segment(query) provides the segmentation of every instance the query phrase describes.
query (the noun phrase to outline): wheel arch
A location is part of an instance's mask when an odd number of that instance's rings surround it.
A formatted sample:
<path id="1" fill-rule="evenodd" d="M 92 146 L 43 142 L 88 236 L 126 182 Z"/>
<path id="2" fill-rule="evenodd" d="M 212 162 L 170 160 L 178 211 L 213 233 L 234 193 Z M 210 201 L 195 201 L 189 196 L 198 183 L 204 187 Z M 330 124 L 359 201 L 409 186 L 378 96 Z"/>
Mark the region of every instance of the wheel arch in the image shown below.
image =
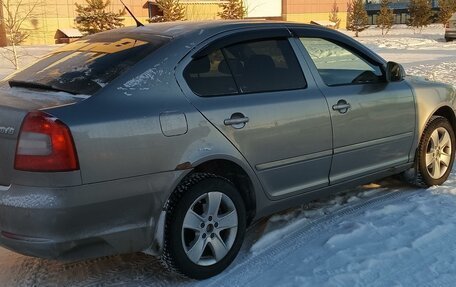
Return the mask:
<path id="1" fill-rule="evenodd" d="M 212 155 L 201 159 L 193 163 L 187 163 L 183 166 L 187 168 L 176 181 L 173 185 L 172 192 L 170 192 L 157 221 L 152 244 L 148 249 L 144 250 L 145 253 L 153 255 L 160 255 L 162 251 L 163 245 L 167 203 L 175 191 L 176 187 L 194 173 L 202 172 L 215 174 L 226 178 L 232 182 L 240 192 L 245 204 L 247 219 L 247 226 L 252 223 L 255 218 L 258 205 L 256 201 L 261 200 L 258 196 L 261 196 L 262 188 L 255 174 L 246 163 L 237 158 L 219 154 L 220 155 Z"/>
<path id="2" fill-rule="evenodd" d="M 450 107 L 445 105 L 446 106 L 442 106 L 435 111 L 428 120 L 429 121 L 432 116 L 441 116 L 447 119 L 450 123 L 454 131 L 456 132 L 456 118 L 454 110 Z"/>
<path id="3" fill-rule="evenodd" d="M 247 219 L 247 224 L 250 224 L 255 216 L 256 212 L 256 196 L 254 184 L 251 178 L 244 168 L 235 162 L 227 159 L 212 159 L 203 162 L 194 167 L 193 171 L 187 175 L 200 172 L 210 173 L 226 178 L 232 182 L 240 193 L 244 201 L 246 209 Z"/>
<path id="4" fill-rule="evenodd" d="M 428 111 L 425 115 L 425 117 L 422 117 L 420 121 L 419 119 L 418 134 L 418 138 L 417 145 L 421 139 L 421 138 L 426 127 L 434 116 L 441 116 L 447 119 L 450 123 L 453 128 L 453 130 L 456 134 L 456 118 L 455 111 L 447 104 L 441 104 L 433 110 L 432 111 Z"/>

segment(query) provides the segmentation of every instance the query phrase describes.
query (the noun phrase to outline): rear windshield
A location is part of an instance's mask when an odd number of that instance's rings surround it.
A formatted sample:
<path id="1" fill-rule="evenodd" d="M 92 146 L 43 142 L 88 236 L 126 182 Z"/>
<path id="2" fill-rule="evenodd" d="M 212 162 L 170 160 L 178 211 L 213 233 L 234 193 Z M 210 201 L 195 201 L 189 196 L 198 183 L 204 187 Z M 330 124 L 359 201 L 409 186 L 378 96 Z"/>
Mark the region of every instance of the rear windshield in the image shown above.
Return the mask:
<path id="1" fill-rule="evenodd" d="M 144 37 L 128 34 L 116 34 L 110 33 L 87 37 L 63 47 L 48 55 L 34 64 L 8 78 L 9 81 L 26 82 L 47 86 L 74 94 L 81 94 L 92 95 L 120 75 L 151 53 L 168 42 L 168 38 L 156 36 L 150 36 Z"/>

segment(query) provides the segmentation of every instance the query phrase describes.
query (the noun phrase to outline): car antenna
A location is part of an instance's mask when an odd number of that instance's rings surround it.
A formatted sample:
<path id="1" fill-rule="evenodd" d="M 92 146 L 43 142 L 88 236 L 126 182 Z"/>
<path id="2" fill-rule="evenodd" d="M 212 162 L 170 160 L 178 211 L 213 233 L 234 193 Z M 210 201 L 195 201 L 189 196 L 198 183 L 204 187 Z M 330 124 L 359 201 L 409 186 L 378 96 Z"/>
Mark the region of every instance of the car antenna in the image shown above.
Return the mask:
<path id="1" fill-rule="evenodd" d="M 143 24 L 138 20 L 127 6 L 122 0 L 119 1 L 123 4 L 123 5 L 127 11 L 135 21 L 138 28 L 139 27 L 144 26 L 144 24 Z"/>

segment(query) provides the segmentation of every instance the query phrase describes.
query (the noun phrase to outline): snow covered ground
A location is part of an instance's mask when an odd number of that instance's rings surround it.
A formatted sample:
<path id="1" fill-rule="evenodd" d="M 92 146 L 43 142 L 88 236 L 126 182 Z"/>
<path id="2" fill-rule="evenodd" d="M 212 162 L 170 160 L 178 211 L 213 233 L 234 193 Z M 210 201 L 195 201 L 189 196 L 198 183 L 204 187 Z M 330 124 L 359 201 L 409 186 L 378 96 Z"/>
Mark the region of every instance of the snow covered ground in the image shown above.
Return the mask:
<path id="1" fill-rule="evenodd" d="M 0 286 L 218 286 L 421 286 L 453 286 L 456 279 L 456 172 L 453 172 L 445 185 L 424 190 L 407 185 L 391 178 L 357 188 L 331 198 L 292 209 L 264 220 L 249 229 L 246 241 L 238 257 L 228 270 L 216 277 L 200 282 L 181 279 L 165 273 L 154 258 L 141 254 L 135 254 L 109 257 L 67 264 L 22 256 L 0 248 Z M 388 36 L 382 37 L 376 28 L 360 33 L 359 41 L 365 44 L 388 60 L 403 63 L 408 73 L 456 85 L 456 42 L 446 43 L 443 39 L 443 28 L 436 25 L 423 30 L 423 34 L 414 34 L 412 30 L 402 26 L 394 28 Z"/>
<path id="2" fill-rule="evenodd" d="M 411 187 L 393 179 L 389 179 L 355 189 L 326 201 L 317 202 L 273 216 L 249 230 L 247 239 L 239 256 L 228 270 L 214 278 L 200 282 L 180 279 L 163 272 L 157 260 L 142 254 L 137 254 L 109 257 L 67 264 L 21 256 L 0 248 L 0 286 L 193 286 L 197 287 L 216 286 L 350 286 L 453 286 L 456 278 L 456 175 L 453 173 L 445 185 L 424 190 Z"/>
<path id="3" fill-rule="evenodd" d="M 403 25 L 397 25 L 389 32 L 387 36 L 381 36 L 378 29 L 369 29 L 360 33 L 360 37 L 356 39 L 367 46 L 387 60 L 400 63 L 405 67 L 408 74 L 423 76 L 432 80 L 450 83 L 456 86 L 456 41 L 449 42 L 445 42 L 444 37 L 444 29 L 442 25 L 432 25 L 423 29 L 421 34 L 416 33 L 413 29 Z M 344 32 L 351 35 L 351 32 Z"/>
<path id="4" fill-rule="evenodd" d="M 268 224 L 275 224 L 280 220 L 284 226 L 265 235 L 250 248 L 251 256 L 227 272 L 212 280 L 207 286 L 395 286 L 452 286 L 456 275 L 455 259 L 456 231 L 454 210 L 456 199 L 452 186 L 456 183 L 454 174 L 447 186 L 425 190 L 419 190 L 392 182 L 385 182 L 382 188 L 359 192 L 353 191 L 346 195 L 332 200 L 320 207 L 295 211 L 291 221 L 288 215 L 282 217 L 276 216 L 271 218 Z"/>

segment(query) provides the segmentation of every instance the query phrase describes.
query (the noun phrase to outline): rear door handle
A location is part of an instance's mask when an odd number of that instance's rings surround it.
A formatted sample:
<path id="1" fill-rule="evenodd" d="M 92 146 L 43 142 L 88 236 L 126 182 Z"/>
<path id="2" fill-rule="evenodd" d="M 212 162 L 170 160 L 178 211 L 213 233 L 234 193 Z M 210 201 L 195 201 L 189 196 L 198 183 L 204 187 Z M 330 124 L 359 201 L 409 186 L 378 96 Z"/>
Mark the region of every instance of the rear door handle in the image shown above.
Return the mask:
<path id="1" fill-rule="evenodd" d="M 228 126 L 232 126 L 233 128 L 240 129 L 244 127 L 247 122 L 249 122 L 249 118 L 244 116 L 242 113 L 233 113 L 230 119 L 225 119 L 224 121 L 224 125 Z"/>
<path id="2" fill-rule="evenodd" d="M 336 110 L 343 114 L 347 112 L 351 107 L 351 105 L 344 100 L 339 100 L 337 104 L 332 106 L 332 108 L 335 112 Z"/>
<path id="3" fill-rule="evenodd" d="M 226 125 L 233 125 L 244 124 L 248 122 L 249 120 L 248 116 L 243 118 L 226 119 L 224 121 L 225 126 Z"/>

